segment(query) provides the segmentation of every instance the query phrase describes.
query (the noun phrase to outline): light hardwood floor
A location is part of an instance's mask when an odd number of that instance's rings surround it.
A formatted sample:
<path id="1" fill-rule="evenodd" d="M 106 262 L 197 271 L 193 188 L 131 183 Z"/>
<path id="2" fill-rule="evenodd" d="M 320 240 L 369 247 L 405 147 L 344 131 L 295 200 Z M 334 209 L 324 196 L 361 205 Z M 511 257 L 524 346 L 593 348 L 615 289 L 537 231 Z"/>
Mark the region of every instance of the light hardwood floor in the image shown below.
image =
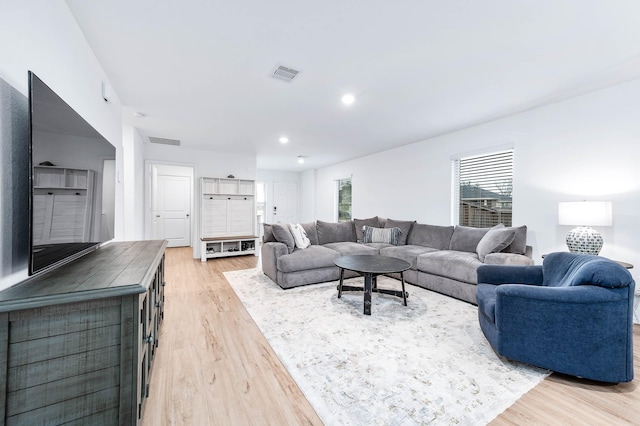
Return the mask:
<path id="1" fill-rule="evenodd" d="M 150 394 L 144 410 L 142 425 L 322 425 L 321 421 L 284 368 L 224 278 L 222 272 L 257 267 L 258 257 L 251 256 L 211 259 L 205 263 L 193 258 L 191 248 L 167 249 L 166 263 L 165 316 L 159 336 L 159 345 L 150 382 Z M 627 384 L 605 385 L 560 375 L 553 374 L 523 397 L 490 424 L 495 425 L 551 424 L 578 425 L 640 424 L 640 390 L 637 379 Z M 634 326 L 635 375 L 640 374 L 640 326 Z"/>

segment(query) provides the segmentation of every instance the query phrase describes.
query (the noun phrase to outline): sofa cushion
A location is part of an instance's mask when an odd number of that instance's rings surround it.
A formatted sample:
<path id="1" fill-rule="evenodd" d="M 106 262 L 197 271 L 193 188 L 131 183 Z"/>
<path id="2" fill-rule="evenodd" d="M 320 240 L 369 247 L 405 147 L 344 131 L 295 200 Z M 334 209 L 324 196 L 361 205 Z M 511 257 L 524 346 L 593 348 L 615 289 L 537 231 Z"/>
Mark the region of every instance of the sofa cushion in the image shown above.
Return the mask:
<path id="1" fill-rule="evenodd" d="M 300 224 L 304 229 L 308 238 L 309 238 L 311 245 L 318 245 L 318 240 L 316 227 L 316 223 L 314 220 L 313 222 L 303 223 Z"/>
<path id="2" fill-rule="evenodd" d="M 380 249 L 388 247 L 394 247 L 393 245 L 385 243 L 363 243 L 363 245 L 376 249 L 379 252 Z"/>
<path id="3" fill-rule="evenodd" d="M 319 245 L 312 245 L 303 250 L 298 249 L 289 254 L 278 257 L 277 262 L 277 269 L 281 272 L 294 272 L 327 267 L 335 267 L 334 260 L 341 256 L 339 252 Z"/>
<path id="4" fill-rule="evenodd" d="M 456 225 L 451 238 L 451 242 L 449 248 L 451 250 L 469 252 L 475 253 L 478 244 L 482 238 L 491 228 L 478 228 Z"/>
<path id="5" fill-rule="evenodd" d="M 415 223 L 414 223 L 406 243 L 409 245 L 416 245 L 434 248 L 444 250 L 449 249 L 452 235 L 454 231 L 454 226 L 439 226 Z"/>
<path id="6" fill-rule="evenodd" d="M 506 248 L 502 251 L 506 253 L 513 253 L 525 255 L 526 253 L 527 227 L 526 225 L 516 227 L 507 227 L 507 229 L 511 229 L 515 231 L 514 241 Z"/>
<path id="7" fill-rule="evenodd" d="M 364 238 L 363 243 L 385 243 L 394 245 L 398 245 L 399 235 L 400 237 L 401 232 L 400 228 L 396 227 L 390 228 L 379 228 L 368 226 L 364 226 Z"/>
<path id="8" fill-rule="evenodd" d="M 356 242 L 355 229 L 352 221 L 338 222 L 339 223 L 331 222 L 326 222 L 319 220 L 316 223 L 317 234 L 318 238 L 318 243 L 322 245 L 335 242 Z"/>
<path id="9" fill-rule="evenodd" d="M 311 245 L 310 241 L 306 234 L 306 232 L 303 227 L 299 224 L 288 224 L 295 243 L 296 248 L 304 249 Z"/>
<path id="10" fill-rule="evenodd" d="M 273 233 L 272 226 L 272 225 L 267 223 L 263 223 L 263 242 L 277 242 Z"/>
<path id="11" fill-rule="evenodd" d="M 423 272 L 456 280 L 472 284 L 477 284 L 477 268 L 484 264 L 480 262 L 476 253 L 462 251 L 441 250 L 421 254 L 417 259 L 417 269 Z"/>
<path id="12" fill-rule="evenodd" d="M 415 221 L 402 221 L 390 219 L 387 219 L 385 223 L 384 228 L 391 228 L 396 227 L 400 228 L 402 233 L 399 237 L 398 241 L 398 245 L 403 245 L 407 244 L 407 238 L 411 231 L 411 229 Z"/>
<path id="13" fill-rule="evenodd" d="M 497 225 L 489 230 L 481 239 L 476 248 L 476 252 L 481 262 L 484 262 L 485 256 L 491 253 L 498 253 L 504 249 L 513 242 L 515 235 L 515 230 L 504 228 L 504 226 Z"/>
<path id="14" fill-rule="evenodd" d="M 333 250 L 340 253 L 342 255 L 374 255 L 378 254 L 378 249 L 361 244 L 353 242 L 338 242 L 334 243 L 329 243 L 322 246 Z"/>
<path id="15" fill-rule="evenodd" d="M 376 216 L 371 218 L 365 219 L 353 219 L 355 229 L 356 237 L 356 242 L 363 242 L 364 238 L 364 234 L 363 227 L 365 226 L 369 226 L 377 228 L 380 227 L 378 217 Z"/>
<path id="16" fill-rule="evenodd" d="M 411 269 L 416 269 L 417 265 L 417 257 L 425 253 L 436 251 L 436 249 L 428 247 L 417 245 L 405 245 L 403 246 L 393 246 L 380 249 L 380 255 L 392 257 L 401 259 L 406 261 L 411 264 Z"/>
<path id="17" fill-rule="evenodd" d="M 276 241 L 280 242 L 286 245 L 289 253 L 292 253 L 295 247 L 295 241 L 293 236 L 291 233 L 288 224 L 277 223 L 272 225 L 272 229 L 274 237 L 275 237 Z"/>
<path id="18" fill-rule="evenodd" d="M 524 266 L 534 265 L 533 259 L 524 255 L 513 253 L 509 253 L 502 252 L 498 253 L 491 253 L 486 255 L 483 262 L 485 264 L 501 265 Z"/>

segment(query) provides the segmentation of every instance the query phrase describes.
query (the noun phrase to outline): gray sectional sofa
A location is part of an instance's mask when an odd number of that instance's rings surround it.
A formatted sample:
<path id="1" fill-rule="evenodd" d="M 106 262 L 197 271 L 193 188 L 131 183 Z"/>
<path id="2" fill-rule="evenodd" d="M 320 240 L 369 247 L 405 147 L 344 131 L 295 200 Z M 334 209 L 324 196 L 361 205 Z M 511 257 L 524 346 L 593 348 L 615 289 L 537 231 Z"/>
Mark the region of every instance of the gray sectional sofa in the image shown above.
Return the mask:
<path id="1" fill-rule="evenodd" d="M 287 224 L 265 224 L 261 253 L 262 269 L 265 274 L 284 289 L 339 279 L 339 270 L 334 263 L 335 259 L 346 254 L 382 255 L 404 259 L 411 264 L 411 269 L 404 272 L 405 282 L 476 304 L 477 268 L 484 264 L 513 265 L 533 265 L 530 247 L 526 245 L 527 226 L 504 228 L 473 228 L 461 226 L 439 226 L 374 217 L 367 219 L 357 219 L 338 223 L 319 221 L 302 224 L 311 245 L 303 249 L 298 248 Z M 363 226 L 378 228 L 400 228 L 397 245 L 380 242 L 364 242 Z M 357 276 L 355 272 L 345 271 L 345 277 Z"/>

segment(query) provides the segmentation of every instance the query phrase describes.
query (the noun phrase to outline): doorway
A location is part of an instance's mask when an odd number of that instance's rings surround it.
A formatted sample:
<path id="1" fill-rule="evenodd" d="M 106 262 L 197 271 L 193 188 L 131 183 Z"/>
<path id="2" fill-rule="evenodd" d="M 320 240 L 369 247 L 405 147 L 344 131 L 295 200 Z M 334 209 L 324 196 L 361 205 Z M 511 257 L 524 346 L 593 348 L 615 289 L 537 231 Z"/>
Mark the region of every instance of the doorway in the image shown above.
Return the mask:
<path id="1" fill-rule="evenodd" d="M 273 182 L 273 198 L 272 211 L 273 223 L 281 222 L 284 223 L 296 223 L 298 220 L 298 186 L 296 182 Z"/>
<path id="2" fill-rule="evenodd" d="M 192 246 L 192 222 L 194 175 L 194 167 L 152 163 L 150 163 L 150 198 L 149 237 L 153 239 L 163 239 L 168 241 L 168 247 Z"/>

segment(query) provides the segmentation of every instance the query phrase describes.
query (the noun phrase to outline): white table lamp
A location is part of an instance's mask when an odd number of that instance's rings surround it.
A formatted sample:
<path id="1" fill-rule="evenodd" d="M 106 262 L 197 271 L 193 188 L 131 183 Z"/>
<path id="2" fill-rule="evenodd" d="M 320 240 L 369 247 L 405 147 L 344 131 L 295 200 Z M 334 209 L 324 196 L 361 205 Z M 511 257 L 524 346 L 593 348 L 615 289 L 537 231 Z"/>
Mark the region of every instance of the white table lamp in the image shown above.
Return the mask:
<path id="1" fill-rule="evenodd" d="M 570 252 L 598 255 L 603 245 L 603 240 L 601 234 L 589 226 L 612 226 L 612 203 L 603 201 L 582 201 L 578 202 L 559 202 L 559 225 L 579 225 L 567 234 L 566 242 Z"/>

